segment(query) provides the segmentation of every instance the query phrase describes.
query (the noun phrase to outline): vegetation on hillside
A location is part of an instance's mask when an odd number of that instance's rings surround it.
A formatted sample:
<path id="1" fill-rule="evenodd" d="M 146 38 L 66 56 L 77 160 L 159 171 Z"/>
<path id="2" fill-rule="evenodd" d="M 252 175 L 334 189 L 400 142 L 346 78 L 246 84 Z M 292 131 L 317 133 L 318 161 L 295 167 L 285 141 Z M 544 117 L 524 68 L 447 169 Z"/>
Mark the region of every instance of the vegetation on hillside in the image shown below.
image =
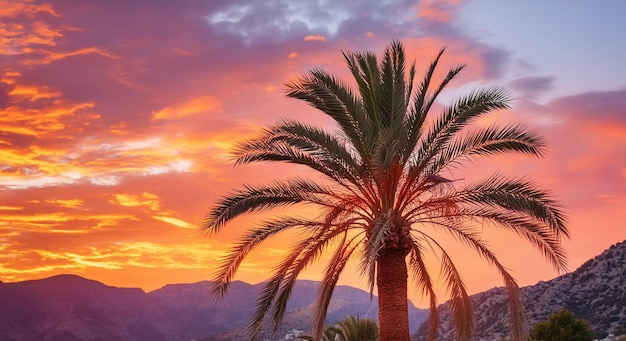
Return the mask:
<path id="1" fill-rule="evenodd" d="M 532 329 L 530 335 L 531 341 L 591 341 L 593 338 L 593 333 L 588 322 L 584 320 L 576 318 L 572 311 L 562 310 L 550 315 L 547 321 L 539 321 Z"/>

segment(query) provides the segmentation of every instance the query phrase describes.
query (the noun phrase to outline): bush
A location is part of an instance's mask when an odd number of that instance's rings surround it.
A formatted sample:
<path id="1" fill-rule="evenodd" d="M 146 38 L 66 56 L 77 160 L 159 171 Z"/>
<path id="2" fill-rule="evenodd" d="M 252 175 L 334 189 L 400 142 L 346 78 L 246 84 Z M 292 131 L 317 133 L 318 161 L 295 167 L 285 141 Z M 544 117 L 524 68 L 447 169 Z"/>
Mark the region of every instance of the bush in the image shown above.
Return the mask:
<path id="1" fill-rule="evenodd" d="M 590 341 L 594 338 L 588 322 L 581 319 L 577 319 L 572 312 L 565 310 L 560 310 L 560 311 L 549 316 L 548 320 L 538 322 L 532 329 L 530 334 L 531 340 L 538 341 Z"/>
<path id="2" fill-rule="evenodd" d="M 361 319 L 358 317 L 349 316 L 343 320 L 339 321 L 336 325 L 327 327 L 322 336 L 321 341 L 379 341 L 379 329 L 376 321 L 369 319 Z M 315 339 L 311 336 L 304 335 L 299 337 L 302 340 L 307 340 L 311 341 Z"/>

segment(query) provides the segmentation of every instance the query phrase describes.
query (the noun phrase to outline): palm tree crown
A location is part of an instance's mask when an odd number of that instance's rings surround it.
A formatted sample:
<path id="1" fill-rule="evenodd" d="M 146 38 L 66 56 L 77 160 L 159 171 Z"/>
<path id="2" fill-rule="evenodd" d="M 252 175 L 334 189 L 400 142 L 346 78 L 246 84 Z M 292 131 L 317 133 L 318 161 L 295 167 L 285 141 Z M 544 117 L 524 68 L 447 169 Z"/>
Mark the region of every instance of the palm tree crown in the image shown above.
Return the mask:
<path id="1" fill-rule="evenodd" d="M 316 69 L 288 84 L 287 96 L 305 101 L 333 119 L 339 128 L 337 133 L 292 120 L 284 120 L 264 130 L 258 137 L 240 144 L 235 152 L 235 164 L 263 161 L 276 161 L 305 165 L 324 176 L 314 180 L 297 176 L 263 186 L 244 186 L 234 194 L 224 197 L 209 213 L 203 227 L 209 234 L 218 233 L 225 224 L 242 214 L 304 203 L 317 205 L 320 215 L 314 218 L 278 216 L 265 221 L 245 235 L 228 253 L 215 275 L 214 296 L 219 297 L 225 293 L 239 266 L 249 252 L 270 236 L 289 230 L 297 230 L 301 239 L 278 265 L 260 295 L 250 327 L 251 338 L 255 339 L 267 314 L 276 328 L 280 324 L 292 289 L 299 274 L 325 251 L 333 250 L 320 285 L 314 319 L 315 339 L 321 336 L 330 299 L 339 277 L 350 258 L 356 259 L 372 293 L 378 287 L 380 340 L 409 340 L 407 303 L 407 278 L 410 273 L 416 289 L 430 301 L 430 340 L 435 340 L 438 322 L 437 305 L 433 279 L 425 261 L 428 255 L 437 256 L 451 299 L 454 324 L 460 340 L 469 340 L 473 326 L 472 307 L 459 271 L 437 237 L 448 233 L 468 246 L 499 271 L 509 292 L 513 339 L 524 338 L 522 307 L 517 283 L 479 235 L 474 223 L 479 220 L 512 232 L 537 247 L 547 260 L 559 270 L 567 268 L 560 242 L 568 233 L 560 206 L 548 193 L 527 180 L 496 174 L 483 180 L 468 184 L 449 178 L 463 161 L 496 154 L 513 153 L 543 156 L 544 140 L 533 132 L 518 125 L 471 126 L 476 119 L 495 110 L 508 108 L 510 99 L 505 89 L 494 87 L 474 91 L 445 107 L 441 115 L 427 119 L 427 115 L 441 92 L 461 70 L 462 66 L 451 69 L 439 84 L 433 84 L 433 74 L 444 51 L 438 54 L 419 83 L 414 81 L 415 63 L 407 69 L 403 45 L 394 41 L 379 60 L 374 53 L 343 53 L 356 84 L 355 90 L 323 70 Z"/>

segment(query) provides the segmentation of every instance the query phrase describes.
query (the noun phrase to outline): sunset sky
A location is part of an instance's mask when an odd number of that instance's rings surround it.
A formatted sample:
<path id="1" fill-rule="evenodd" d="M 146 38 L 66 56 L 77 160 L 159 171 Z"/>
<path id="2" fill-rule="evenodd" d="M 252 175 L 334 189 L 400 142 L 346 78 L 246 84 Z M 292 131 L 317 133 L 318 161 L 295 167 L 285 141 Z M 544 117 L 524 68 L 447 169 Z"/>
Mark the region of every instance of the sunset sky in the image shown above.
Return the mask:
<path id="1" fill-rule="evenodd" d="M 274 164 L 233 167 L 230 155 L 233 146 L 281 118 L 297 119 L 335 129 L 328 120 L 304 103 L 284 97 L 284 83 L 317 66 L 348 80 L 341 50 L 381 52 L 394 38 L 402 41 L 421 73 L 442 46 L 448 47 L 442 61 L 444 69 L 460 64 L 468 65 L 442 98 L 442 104 L 474 88 L 496 84 L 509 88 L 515 99 L 511 110 L 494 113 L 488 120 L 521 123 L 545 136 L 550 153 L 543 159 L 512 157 L 485 159 L 459 171 L 458 178 L 485 176 L 497 172 L 528 177 L 553 192 L 566 209 L 572 238 L 564 242 L 572 269 L 626 237 L 626 25 L 626 2 L 621 0 L 591 1 L 336 1 L 243 0 L 171 1 L 0 1 L 0 281 L 11 282 L 71 273 L 117 286 L 141 287 L 148 292 L 169 283 L 195 282 L 209 279 L 223 251 L 263 215 L 254 215 L 234 221 L 217 236 L 208 237 L 198 229 L 207 211 L 216 200 L 244 183 L 259 184 L 289 176 L 303 169 Z M 527 243 L 511 234 L 486 231 L 485 238 L 523 286 L 559 275 Z M 261 282 L 294 241 L 289 236 L 270 240 L 244 263 L 237 278 L 250 283 Z M 448 241 L 472 293 L 501 285 L 497 272 L 486 267 L 467 249 Z M 364 288 L 362 279 L 350 269 L 339 282 Z M 325 264 L 323 259 L 304 274 L 303 279 L 318 279 Z M 415 304 L 425 306 L 414 291 L 409 293 Z"/>

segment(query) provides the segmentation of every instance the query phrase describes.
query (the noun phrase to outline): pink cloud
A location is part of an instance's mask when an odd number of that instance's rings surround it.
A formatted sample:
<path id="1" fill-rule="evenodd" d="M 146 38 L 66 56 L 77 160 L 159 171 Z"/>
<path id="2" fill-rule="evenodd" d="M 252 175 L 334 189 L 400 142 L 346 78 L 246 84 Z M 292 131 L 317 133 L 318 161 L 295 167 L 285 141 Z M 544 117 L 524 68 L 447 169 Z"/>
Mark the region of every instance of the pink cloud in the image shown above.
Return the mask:
<path id="1" fill-rule="evenodd" d="M 418 3 L 417 17 L 425 19 L 439 23 L 449 23 L 453 19 L 457 12 L 459 8 L 460 0 L 436 1 L 427 0 L 423 0 Z"/>

